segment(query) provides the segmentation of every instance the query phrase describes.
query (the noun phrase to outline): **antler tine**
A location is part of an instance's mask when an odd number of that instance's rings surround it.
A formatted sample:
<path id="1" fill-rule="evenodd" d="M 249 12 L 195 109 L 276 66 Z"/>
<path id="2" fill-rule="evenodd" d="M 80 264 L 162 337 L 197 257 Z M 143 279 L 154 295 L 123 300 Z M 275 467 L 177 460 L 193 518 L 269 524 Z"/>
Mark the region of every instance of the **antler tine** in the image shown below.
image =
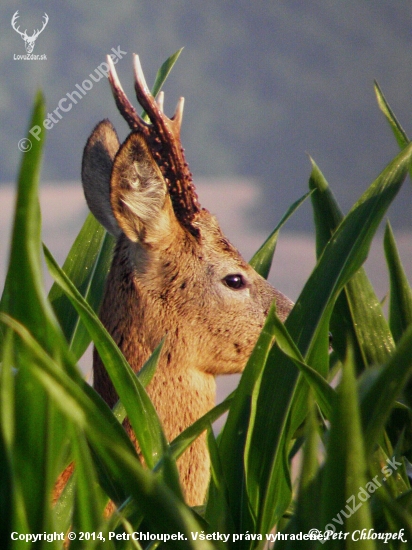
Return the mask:
<path id="1" fill-rule="evenodd" d="M 174 115 L 173 115 L 172 119 L 174 123 L 178 129 L 180 134 L 180 131 L 183 117 L 184 103 L 185 100 L 184 97 L 180 97 L 177 104 Z"/>
<path id="2" fill-rule="evenodd" d="M 133 54 L 133 60 L 135 79 L 135 90 L 138 101 L 148 115 L 150 120 L 155 127 L 158 128 L 160 120 L 165 120 L 166 118 L 163 113 L 162 106 L 157 103 L 153 97 L 147 85 L 138 54 Z"/>
<path id="3" fill-rule="evenodd" d="M 136 130 L 143 131 L 143 127 L 147 129 L 147 125 L 141 120 L 136 111 L 128 99 L 119 80 L 117 73 L 110 55 L 107 55 L 107 62 L 109 66 L 109 72 L 108 77 L 116 104 L 120 112 L 127 122 L 131 130 Z"/>
<path id="4" fill-rule="evenodd" d="M 156 102 L 161 112 L 164 113 L 164 92 L 162 91 L 160 91 L 156 98 Z"/>
<path id="5" fill-rule="evenodd" d="M 151 124 L 147 124 L 138 115 L 125 94 L 119 80 L 110 55 L 107 59 L 109 66 L 109 80 L 117 107 L 129 125 L 131 129 L 144 135 L 154 159 L 157 163 L 165 179 L 173 205 L 175 215 L 184 226 L 196 237 L 200 231 L 192 224 L 195 214 L 201 210 L 192 180 L 192 176 L 184 157 L 184 152 L 180 140 L 180 131 L 183 113 L 184 99 L 180 98 L 174 115 L 171 120 L 163 114 L 163 92 L 160 93 L 157 102 L 149 91 L 138 56 L 134 53 L 135 90 L 138 101 L 149 117 Z"/>

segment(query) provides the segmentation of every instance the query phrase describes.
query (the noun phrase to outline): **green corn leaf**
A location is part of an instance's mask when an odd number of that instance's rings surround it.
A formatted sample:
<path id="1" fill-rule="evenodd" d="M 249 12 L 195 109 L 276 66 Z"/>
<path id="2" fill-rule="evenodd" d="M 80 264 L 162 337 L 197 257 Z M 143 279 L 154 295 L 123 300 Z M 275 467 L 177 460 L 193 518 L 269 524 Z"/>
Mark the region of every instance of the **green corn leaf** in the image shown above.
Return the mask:
<path id="1" fill-rule="evenodd" d="M 177 61 L 184 48 L 180 48 L 165 61 L 162 65 L 158 71 L 156 75 L 154 84 L 151 92 L 154 98 L 156 97 L 170 73 L 173 67 Z"/>
<path id="2" fill-rule="evenodd" d="M 402 149 L 408 145 L 409 140 L 405 132 L 400 124 L 397 119 L 389 105 L 381 89 L 376 81 L 374 83 L 374 88 L 378 104 L 379 107 L 385 116 L 392 130 L 400 148 Z"/>
<path id="3" fill-rule="evenodd" d="M 137 376 L 143 387 L 146 388 L 152 379 L 155 373 L 157 367 L 164 341 L 163 339 L 155 349 L 152 354 L 149 358 L 144 364 L 137 374 Z M 113 414 L 121 424 L 126 417 L 127 413 L 123 403 L 119 400 L 113 408 Z"/>
<path id="4" fill-rule="evenodd" d="M 321 505 L 321 531 L 339 531 L 353 533 L 358 530 L 369 529 L 373 527 L 368 499 L 364 500 L 357 498 L 361 488 L 365 488 L 368 481 L 367 470 L 361 427 L 357 391 L 352 358 L 350 352 L 343 366 L 342 382 L 339 387 L 337 405 L 332 416 L 323 483 Z M 332 539 L 324 543 L 324 548 L 346 548 L 346 542 Z M 362 550 L 372 550 L 376 548 L 373 540 L 362 540 Z M 345 480 L 345 483 L 336 483 L 336 480 Z M 360 502 L 361 506 L 355 506 Z"/>
<path id="5" fill-rule="evenodd" d="M 303 456 L 299 489 L 299 499 L 297 506 L 296 514 L 299 519 L 299 531 L 309 532 L 314 526 L 319 525 L 319 519 L 320 509 L 313 506 L 313 503 L 320 500 L 319 467 L 319 449 L 320 437 L 318 425 L 319 423 L 316 406 L 311 398 L 309 404 L 309 411 L 305 427 L 305 443 L 303 449 Z M 336 403 L 333 404 L 335 409 Z"/>
<path id="6" fill-rule="evenodd" d="M 68 419 L 84 432 L 108 475 L 112 480 L 114 489 L 124 501 L 130 494 L 136 501 L 137 505 L 141 507 L 150 526 L 157 533 L 183 533 L 185 538 L 179 541 L 173 540 L 167 541 L 170 548 L 197 550 L 213 550 L 213 546 L 207 541 L 194 541 L 190 533 L 199 532 L 202 528 L 188 508 L 161 482 L 157 476 L 142 467 L 134 449 L 118 422 L 110 423 L 85 391 L 79 386 L 61 369 L 57 369 L 54 362 L 44 351 L 22 325 L 4 314 L 1 319 L 18 333 L 35 355 L 37 360 L 31 362 L 28 366 L 55 404 Z"/>
<path id="7" fill-rule="evenodd" d="M 48 249 L 44 247 L 46 262 L 51 275 L 60 286 L 72 303 L 91 336 L 116 390 L 127 411 L 128 416 L 141 448 L 142 453 L 148 466 L 152 469 L 167 448 L 167 442 L 163 433 L 158 416 L 147 394 L 120 351 L 93 311 L 57 264 Z"/>
<path id="8" fill-rule="evenodd" d="M 10 539 L 10 528 L 13 518 L 13 507 L 19 499 L 18 493 L 19 489 L 13 474 L 13 453 L 15 426 L 14 425 L 14 386 L 12 366 L 13 366 L 13 336 L 11 331 L 7 331 L 4 338 L 2 352 L 0 358 L 1 363 L 0 372 L 0 488 L 0 540 L 6 541 Z"/>
<path id="9" fill-rule="evenodd" d="M 211 533 L 215 532 L 232 533 L 236 533 L 236 529 L 230 514 L 230 509 L 228 501 L 228 490 L 225 482 L 225 478 L 222 465 L 219 448 L 211 427 L 208 432 L 208 446 L 211 464 L 211 479 L 209 487 L 209 497 L 213 502 L 213 506 L 208 506 L 208 516 L 207 516 L 209 527 L 208 531 Z M 228 548 L 222 544 L 217 548 Z"/>
<path id="10" fill-rule="evenodd" d="M 73 516 L 73 522 L 69 529 L 77 532 L 90 533 L 97 533 L 101 530 L 102 516 L 107 500 L 98 487 L 98 482 L 87 440 L 82 432 L 72 427 L 72 435 L 71 439 L 73 443 L 74 455 L 76 467 L 73 474 L 76 479 L 75 488 L 75 506 Z M 69 545 L 75 550 L 84 547 L 84 542 L 77 539 Z M 92 539 L 89 543 L 91 549 L 99 546 L 103 548 L 101 541 Z"/>
<path id="11" fill-rule="evenodd" d="M 293 515 L 286 527 L 284 532 L 288 534 L 308 533 L 321 525 L 320 518 L 320 507 L 313 504 L 321 502 L 321 480 L 319 475 L 320 437 L 318 426 L 319 421 L 317 416 L 317 409 L 313 400 L 310 394 L 308 415 L 305 425 L 305 442 L 303 448 L 303 454 L 298 492 L 298 497 Z M 275 546 L 276 550 L 294 550 L 298 543 L 290 538 L 277 541 Z M 308 540 L 304 542 L 304 547 L 310 550 L 314 550 L 318 548 L 319 542 L 315 540 Z"/>
<path id="12" fill-rule="evenodd" d="M 32 147 L 28 152 L 24 152 L 18 182 L 18 190 L 12 238 L 12 244 L 8 269 L 3 294 L 0 305 L 0 310 L 8 313 L 34 330 L 40 340 L 50 347 L 50 343 L 54 341 L 56 322 L 44 295 L 41 263 L 40 210 L 38 196 L 38 188 L 41 164 L 41 157 L 45 132 L 41 132 L 38 141 L 32 138 Z M 45 106 L 41 93 L 36 96 L 30 127 L 41 125 L 45 116 Z"/>
<path id="13" fill-rule="evenodd" d="M 246 441 L 253 391 L 256 384 L 259 379 L 264 365 L 274 340 L 274 330 L 272 320 L 275 315 L 275 309 L 272 305 L 261 334 L 249 359 L 236 391 L 235 397 L 230 408 L 228 417 L 219 440 L 219 451 L 225 483 L 228 489 L 228 503 L 230 507 L 230 512 L 236 532 L 244 532 L 251 529 L 254 533 L 254 523 L 253 518 L 247 515 L 249 508 L 245 500 L 244 471 L 243 462 L 238 458 L 243 456 L 244 448 Z M 219 505 L 220 495 L 211 492 L 208 500 L 205 519 L 213 518 L 215 513 L 214 508 Z"/>
<path id="14" fill-rule="evenodd" d="M 397 398 L 401 392 L 412 371 L 412 325 L 410 325 L 400 340 L 396 349 L 383 367 L 371 369 L 371 372 L 366 371 L 361 381 L 360 392 L 361 390 L 361 406 L 362 416 L 365 438 L 365 446 L 368 453 L 372 452 L 374 446 L 379 439 L 391 411 Z"/>
<path id="15" fill-rule="evenodd" d="M 162 65 L 158 71 L 156 75 L 154 84 L 151 93 L 153 97 L 156 97 L 170 73 L 173 67 L 183 50 L 183 48 L 180 48 L 165 61 Z M 141 115 L 146 122 L 150 122 L 148 115 L 143 111 Z"/>
<path id="16" fill-rule="evenodd" d="M 114 244 L 114 240 L 91 214 L 89 214 L 73 244 L 62 268 L 77 289 L 90 305 L 94 311 L 98 311 L 102 299 L 105 280 L 110 266 L 111 256 Z M 80 358 L 90 343 L 90 336 L 83 326 L 75 309 L 58 285 L 54 283 L 49 294 L 49 299 L 76 360 Z"/>
<path id="17" fill-rule="evenodd" d="M 73 380 L 62 370 L 58 368 L 54 359 L 50 357 L 29 331 L 17 321 L 5 314 L 0 314 L 0 321 L 8 326 L 17 333 L 26 347 L 32 354 L 33 360 L 26 365 L 36 369 L 34 373 L 53 400 L 58 402 L 59 409 L 80 429 L 85 431 L 86 414 L 91 414 L 87 421 L 93 422 L 96 428 L 106 429 L 106 437 L 113 440 L 113 444 L 137 455 L 131 442 L 121 425 L 113 419 L 111 412 L 107 405 L 95 391 L 79 376 L 77 380 Z M 125 500 L 127 492 L 118 496 L 118 498 Z"/>
<path id="18" fill-rule="evenodd" d="M 170 444 L 170 451 L 173 457 L 177 459 L 195 440 L 195 439 L 223 414 L 228 411 L 232 403 L 234 393 L 232 392 L 223 402 L 217 405 L 179 434 Z"/>
<path id="19" fill-rule="evenodd" d="M 408 147 L 394 159 L 354 206 L 330 239 L 285 324 L 303 357 L 308 357 L 308 363 L 318 370 L 319 366 L 310 359 L 314 342 L 318 345 L 318 334 L 322 335 L 326 345 L 323 353 L 327 352 L 327 337 L 329 320 L 335 300 L 342 288 L 361 266 L 367 255 L 374 234 L 386 210 L 400 188 L 409 167 L 412 147 Z M 263 532 L 268 532 L 289 504 L 290 492 L 286 462 L 286 448 L 291 438 L 306 416 L 307 391 L 302 384 L 298 384 L 299 374 L 294 364 L 275 347 L 270 354 L 260 382 L 260 390 L 255 406 L 253 421 L 249 429 L 253 430 L 245 467 L 250 481 L 248 488 L 249 504 L 258 520 L 259 529 Z M 273 388 L 277 386 L 282 379 L 282 391 L 277 394 L 274 402 Z"/>
<path id="20" fill-rule="evenodd" d="M 13 490 L 15 494 L 14 511 L 17 524 L 28 532 L 53 531 L 49 503 L 50 494 L 59 464 L 61 449 L 66 437 L 65 423 L 62 417 L 48 401 L 47 396 L 42 387 L 25 367 L 33 360 L 31 353 L 13 340 L 13 365 L 16 374 L 13 378 L 14 394 L 13 422 L 15 429 L 13 446 L 9 447 L 16 484 Z M 41 156 L 45 132 L 41 132 L 39 141 L 28 134 L 32 147 L 23 155 L 19 176 L 9 264 L 0 309 L 17 319 L 32 331 L 45 349 L 57 359 L 58 368 L 65 368 L 58 345 L 64 342 L 64 338 L 45 295 L 42 278 L 40 211 L 38 196 Z M 36 96 L 29 128 L 41 126 L 45 116 L 45 106 L 41 93 Z M 1 347 L 4 343 L 4 324 L 0 330 Z"/>
<path id="21" fill-rule="evenodd" d="M 381 491 L 378 496 L 383 506 L 386 517 L 390 517 L 390 533 L 401 533 L 402 537 L 398 547 L 401 548 L 408 548 L 408 541 L 412 541 L 412 522 L 410 506 L 409 505 L 409 510 L 404 501 L 403 495 L 397 499 L 393 499 L 388 492 Z M 406 540 L 406 545 L 401 546 L 401 542 L 405 542 Z M 409 494 L 408 496 L 409 504 L 411 494 Z"/>
<path id="22" fill-rule="evenodd" d="M 389 268 L 390 284 L 390 293 L 389 320 L 391 331 L 396 342 L 399 340 L 406 329 L 412 322 L 412 291 L 405 273 L 396 245 L 393 233 L 389 221 L 386 227 L 384 239 L 384 247 L 386 259 Z"/>
<path id="23" fill-rule="evenodd" d="M 319 405 L 325 417 L 329 419 L 336 399 L 336 392 L 318 372 L 305 363 L 304 359 L 296 345 L 293 341 L 285 325 L 276 317 L 273 319 L 276 341 L 276 345 L 286 356 L 290 358 L 301 372 L 309 385 L 312 389 Z"/>
<path id="24" fill-rule="evenodd" d="M 252 258 L 249 263 L 260 275 L 266 279 L 268 277 L 272 263 L 275 250 L 280 229 L 311 193 L 307 193 L 291 205 L 276 227 Z"/>
<path id="25" fill-rule="evenodd" d="M 349 341 L 354 346 L 355 360 L 358 373 L 373 364 L 380 364 L 385 360 L 394 347 L 393 339 L 379 301 L 362 267 L 349 281 L 338 298 L 330 322 L 330 329 L 333 335 L 333 346 L 340 359 L 343 361 Z M 316 230 L 317 254 L 319 256 L 343 219 L 343 215 L 323 175 L 316 164 L 312 160 L 312 170 L 309 182 L 310 188 L 314 190 L 312 197 Z"/>

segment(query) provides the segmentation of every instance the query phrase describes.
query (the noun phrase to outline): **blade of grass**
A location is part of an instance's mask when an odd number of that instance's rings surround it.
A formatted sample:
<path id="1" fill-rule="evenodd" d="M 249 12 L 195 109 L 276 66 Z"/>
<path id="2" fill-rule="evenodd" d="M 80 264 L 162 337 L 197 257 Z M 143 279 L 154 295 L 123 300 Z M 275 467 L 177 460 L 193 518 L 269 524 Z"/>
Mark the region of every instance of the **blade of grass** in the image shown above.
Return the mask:
<path id="1" fill-rule="evenodd" d="M 52 276 L 65 293 L 77 311 L 81 319 L 91 336 L 110 377 L 118 395 L 125 407 L 130 421 L 139 443 L 143 455 L 148 466 L 152 468 L 167 449 L 167 443 L 157 414 L 146 392 L 120 351 L 91 308 L 59 267 L 49 251 L 44 247 L 46 262 Z"/>
<path id="2" fill-rule="evenodd" d="M 321 486 L 319 473 L 320 437 L 318 426 L 317 408 L 310 394 L 308 410 L 308 415 L 305 425 L 305 442 L 303 446 L 303 452 L 297 502 L 295 504 L 295 511 L 291 519 L 285 528 L 285 532 L 289 534 L 308 533 L 321 526 L 320 517 L 320 507 L 313 504 L 321 502 Z M 275 546 L 276 550 L 293 550 L 296 546 L 296 540 L 286 539 L 277 541 Z M 318 547 L 319 543 L 315 540 L 305 540 L 305 548 L 313 550 Z"/>
<path id="3" fill-rule="evenodd" d="M 144 364 L 137 374 L 137 376 L 143 387 L 146 388 L 152 379 L 155 373 L 157 367 L 164 341 L 163 339 L 158 346 L 157 346 L 148 360 Z M 119 400 L 113 408 L 113 414 L 121 424 L 126 417 L 127 413 L 123 403 Z"/>
<path id="4" fill-rule="evenodd" d="M 365 437 L 365 446 L 368 453 L 371 453 L 383 429 L 395 402 L 403 388 L 411 373 L 412 367 L 412 324 L 406 331 L 399 342 L 397 348 L 383 367 L 373 369 L 369 374 L 369 371 L 365 372 L 360 384 L 362 418 Z"/>
<path id="5" fill-rule="evenodd" d="M 273 319 L 276 340 L 276 344 L 283 353 L 292 360 L 297 367 L 302 373 L 308 384 L 312 389 L 319 405 L 325 417 L 329 419 L 336 399 L 336 392 L 318 372 L 305 363 L 304 359 L 285 326 L 277 317 Z"/>
<path id="6" fill-rule="evenodd" d="M 109 270 L 114 242 L 113 237 L 105 231 L 93 216 L 89 214 L 68 255 L 62 269 L 70 279 L 95 312 L 99 310 L 106 278 Z M 77 360 L 82 356 L 91 341 L 90 335 L 81 322 L 75 309 L 56 283 L 54 283 L 49 294 L 49 299 L 58 318 L 74 356 Z"/>
<path id="7" fill-rule="evenodd" d="M 396 342 L 398 342 L 404 332 L 412 322 L 412 291 L 405 273 L 396 245 L 393 233 L 390 225 L 388 221 L 386 228 L 384 238 L 384 246 L 386 261 L 388 265 L 390 280 L 390 291 L 389 320 L 391 331 Z"/>
<path id="8" fill-rule="evenodd" d="M 13 347 L 12 334 L 10 330 L 5 335 L 1 357 L 0 378 L 0 488 L 0 540 L 5 541 L 10 541 L 10 529 L 13 519 L 13 509 L 15 509 L 17 499 L 16 496 L 17 489 L 13 473 L 13 456 L 14 434 L 15 429 L 14 422 L 14 384 L 12 367 L 13 363 L 13 359 L 12 355 Z M 9 542 L 8 547 L 12 544 Z"/>
<path id="9" fill-rule="evenodd" d="M 192 539 L 191 532 L 198 533 L 201 529 L 190 510 L 150 471 L 143 469 L 131 443 L 118 423 L 108 423 L 88 395 L 61 369 L 56 369 L 53 361 L 22 325 L 4 314 L 1 319 L 14 329 L 35 354 L 37 361 L 33 361 L 27 366 L 65 416 L 87 435 L 88 440 L 113 481 L 115 488 L 124 495 L 124 501 L 129 494 L 134 497 L 154 532 L 171 534 L 183 532 L 183 540 L 169 540 L 168 544 L 171 548 L 197 550 L 212 550 L 213 546 L 207 541 Z"/>
<path id="10" fill-rule="evenodd" d="M 385 116 L 392 130 L 400 148 L 402 149 L 408 145 L 409 140 L 405 132 L 400 124 L 397 119 L 389 105 L 381 89 L 376 81 L 374 81 L 374 88 L 379 108 Z"/>
<path id="11" fill-rule="evenodd" d="M 83 432 L 71 426 L 72 434 L 71 439 L 73 443 L 74 455 L 76 467 L 74 471 L 75 483 L 75 506 L 73 516 L 73 522 L 70 528 L 73 531 L 87 533 L 99 533 L 101 529 L 103 511 L 107 503 L 107 498 L 104 497 L 98 487 L 98 482 L 91 455 L 86 439 Z M 84 541 L 77 539 L 69 544 L 73 550 L 80 548 L 84 548 Z M 91 539 L 88 543 L 87 548 L 91 550 L 98 546 L 104 547 L 97 538 L 96 540 Z"/>
<path id="12" fill-rule="evenodd" d="M 408 147 L 394 159 L 354 206 L 338 228 L 325 248 L 315 268 L 285 324 L 289 332 L 303 356 L 310 355 L 312 346 L 320 332 L 327 333 L 329 318 L 335 299 L 343 287 L 361 266 L 367 255 L 372 238 L 386 210 L 400 188 L 408 170 L 412 151 L 412 146 Z M 249 479 L 253 480 L 248 488 L 249 503 L 259 521 L 259 529 L 263 532 L 269 532 L 282 510 L 286 508 L 290 499 L 290 490 L 287 485 L 287 468 L 285 464 L 285 449 L 296 430 L 305 418 L 307 393 L 297 384 L 299 377 L 296 367 L 279 352 L 275 347 L 270 354 L 263 373 L 256 405 L 256 413 L 250 427 L 253 431 L 249 454 L 246 458 L 246 470 L 252 472 Z M 273 390 L 282 379 L 282 390 L 273 401 Z"/>
<path id="13" fill-rule="evenodd" d="M 223 414 L 229 409 L 233 400 L 233 392 L 221 403 L 217 405 L 196 421 L 177 436 L 170 444 L 170 452 L 175 459 L 179 458 L 184 451 L 192 444 L 195 439 Z"/>
<path id="14" fill-rule="evenodd" d="M 17 343 L 13 353 L 13 366 L 16 370 L 14 381 L 15 402 L 13 411 L 15 431 L 14 443 L 11 452 L 16 485 L 14 489 L 16 493 L 14 512 L 28 532 L 53 531 L 49 503 L 50 493 L 59 463 L 62 444 L 66 437 L 66 432 L 63 419 L 49 402 L 43 389 L 24 367 L 32 360 L 32 354 Z M 28 138 L 32 140 L 32 148 L 23 155 L 19 176 L 16 205 L 12 235 L 10 258 L 5 285 L 0 305 L 0 310 L 13 316 L 30 329 L 48 352 L 56 358 L 57 368 L 64 368 L 60 352 L 60 344 L 64 345 L 64 338 L 45 295 L 42 279 L 40 210 L 38 196 L 41 156 L 45 132 L 40 133 L 39 140 L 34 140 L 28 131 Z M 45 107 L 42 95 L 38 93 L 35 100 L 29 127 L 41 126 L 45 116 Z M 1 326 L 0 337 L 4 334 Z"/>
<path id="15" fill-rule="evenodd" d="M 309 192 L 304 195 L 294 203 L 290 207 L 280 221 L 276 227 L 252 258 L 249 263 L 261 276 L 267 279 L 270 271 L 280 229 L 311 193 Z"/>
<path id="16" fill-rule="evenodd" d="M 162 65 L 158 71 L 156 75 L 154 84 L 151 93 L 154 97 L 156 97 L 170 73 L 172 69 L 183 50 L 183 48 L 180 48 L 165 61 Z M 143 110 L 141 116 L 146 122 L 150 122 L 148 115 Z"/>
<path id="17" fill-rule="evenodd" d="M 394 348 L 394 342 L 380 303 L 362 267 L 349 281 L 337 299 L 331 319 L 330 328 L 333 335 L 333 346 L 341 361 L 345 358 L 348 341 L 354 346 L 355 358 L 358 373 L 373 364 L 379 364 L 383 362 Z M 310 188 L 314 190 L 312 197 L 316 230 L 317 248 L 318 258 L 322 253 L 324 248 L 343 219 L 343 215 L 323 175 L 312 159 L 312 170 L 309 182 Z"/>
<path id="18" fill-rule="evenodd" d="M 321 506 L 321 521 L 322 531 L 331 530 L 335 532 L 339 524 L 343 523 L 343 528 L 339 527 L 342 531 L 352 533 L 356 531 L 368 530 L 373 527 L 370 511 L 369 501 L 362 502 L 356 511 L 352 508 L 360 489 L 366 486 L 367 480 L 366 474 L 367 470 L 364 449 L 355 376 L 351 354 L 350 352 L 343 367 L 342 381 L 339 387 L 337 405 L 332 416 L 323 483 Z M 325 541 L 324 548 L 346 547 L 345 541 L 338 543 L 333 539 Z M 362 549 L 369 550 L 375 550 L 374 540 L 364 539 L 362 543 Z M 345 483 L 336 483 L 337 480 L 345 480 Z"/>
<path id="19" fill-rule="evenodd" d="M 225 483 L 228 489 L 228 503 L 230 507 L 230 514 L 233 520 L 236 532 L 245 532 L 253 527 L 253 518 L 242 518 L 246 525 L 241 524 L 241 517 L 244 513 L 242 507 L 244 495 L 244 471 L 243 462 L 240 458 L 243 454 L 246 440 L 253 390 L 259 378 L 275 336 L 273 327 L 272 318 L 276 315 L 274 306 L 272 305 L 261 334 L 249 359 L 240 381 L 224 427 L 219 440 L 219 451 Z M 211 492 L 208 500 L 205 517 L 207 521 L 212 521 L 215 516 L 215 507 L 219 505 L 220 495 Z M 228 526 L 225 532 L 230 532 Z M 243 509 L 248 510 L 247 504 Z M 216 526 L 211 525 L 211 529 Z"/>

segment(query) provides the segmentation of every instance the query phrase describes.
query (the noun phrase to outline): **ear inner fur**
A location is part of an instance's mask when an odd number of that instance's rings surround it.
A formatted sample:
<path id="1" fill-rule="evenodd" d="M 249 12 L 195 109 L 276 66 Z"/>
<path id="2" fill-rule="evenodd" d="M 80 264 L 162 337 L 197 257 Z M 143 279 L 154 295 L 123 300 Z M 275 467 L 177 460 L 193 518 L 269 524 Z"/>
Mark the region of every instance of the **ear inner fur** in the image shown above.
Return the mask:
<path id="1" fill-rule="evenodd" d="M 129 239 L 134 242 L 142 238 L 143 231 L 147 232 L 151 228 L 155 226 L 158 221 L 165 203 L 167 189 L 162 175 L 150 152 L 144 138 L 139 134 L 132 132 L 118 151 L 112 169 L 110 198 L 113 212 L 118 224 Z"/>

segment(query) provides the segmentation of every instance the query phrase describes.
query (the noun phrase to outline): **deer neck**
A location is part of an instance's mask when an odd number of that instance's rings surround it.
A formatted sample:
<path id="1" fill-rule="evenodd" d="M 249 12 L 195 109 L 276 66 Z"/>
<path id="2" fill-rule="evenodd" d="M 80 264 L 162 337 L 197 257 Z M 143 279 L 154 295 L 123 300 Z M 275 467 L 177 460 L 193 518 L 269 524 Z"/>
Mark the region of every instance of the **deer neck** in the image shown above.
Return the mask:
<path id="1" fill-rule="evenodd" d="M 165 340 L 156 372 L 147 390 L 160 417 L 169 441 L 214 406 L 216 386 L 214 376 L 199 370 L 191 362 L 190 344 L 183 336 L 182 319 L 168 307 L 167 298 L 154 289 L 148 292 L 144 281 L 154 277 L 150 272 L 150 267 L 143 265 L 147 261 L 142 250 L 137 271 L 130 260 L 130 245 L 124 240 L 120 239 L 115 251 L 111 270 L 109 274 L 100 314 L 101 321 L 123 353 L 134 372 L 138 372 L 158 344 L 165 336 Z M 111 407 L 116 403 L 118 396 L 95 350 L 94 361 L 94 387 Z M 149 272 L 142 278 L 141 274 L 145 269 Z"/>

